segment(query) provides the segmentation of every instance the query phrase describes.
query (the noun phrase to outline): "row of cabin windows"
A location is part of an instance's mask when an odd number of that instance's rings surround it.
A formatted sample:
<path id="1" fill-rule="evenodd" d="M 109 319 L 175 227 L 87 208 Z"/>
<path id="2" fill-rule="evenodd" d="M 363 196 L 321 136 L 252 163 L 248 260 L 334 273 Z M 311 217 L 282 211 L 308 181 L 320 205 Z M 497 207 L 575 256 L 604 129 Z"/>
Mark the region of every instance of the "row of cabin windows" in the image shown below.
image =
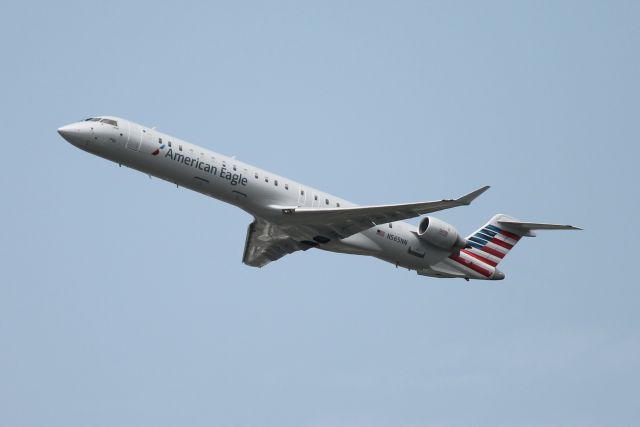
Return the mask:
<path id="1" fill-rule="evenodd" d="M 325 205 L 329 205 L 330 203 L 329 199 L 327 198 L 325 198 Z M 303 196 L 305 195 L 305 192 L 302 188 L 300 191 L 300 195 Z M 314 201 L 317 202 L 319 198 L 318 195 L 314 195 Z M 336 207 L 340 207 L 340 203 L 338 202 L 335 203 Z"/>
<path id="2" fill-rule="evenodd" d="M 254 177 L 256 180 L 260 178 L 258 172 L 254 172 Z M 274 178 L 274 186 L 278 186 L 279 184 L 278 180 Z M 328 198 L 325 198 L 325 205 L 330 205 L 330 202 Z M 285 182 L 284 187 L 287 190 L 289 190 L 289 184 Z M 305 195 L 305 192 L 302 188 L 300 191 L 300 195 L 303 196 Z M 269 183 L 269 177 L 265 175 L 265 183 Z M 314 195 L 314 201 L 318 202 L 318 195 Z M 336 202 L 336 207 L 340 207 L 341 206 L 339 202 Z M 234 169 L 235 171 L 235 166 Z"/>
<path id="3" fill-rule="evenodd" d="M 162 138 L 158 138 L 158 142 L 161 146 L 162 144 Z M 173 142 L 169 141 L 167 143 L 170 148 L 172 147 L 172 143 Z M 183 146 L 179 145 L 179 151 L 182 151 L 182 147 Z"/>
<path id="4" fill-rule="evenodd" d="M 289 184 L 285 182 L 284 186 L 287 191 L 289 188 Z M 233 171 L 237 171 L 237 167 L 236 165 L 232 165 L 232 167 Z M 255 179 L 256 179 L 260 178 L 257 172 L 254 173 Z M 278 187 L 278 180 L 274 180 L 274 185 Z M 171 141 L 168 141 L 168 146 L 172 148 L 172 144 Z M 269 178 L 265 176 L 265 182 L 269 183 Z M 159 144 L 162 144 L 162 138 L 158 139 Z M 182 151 L 182 145 L 179 145 L 179 151 Z M 205 154 L 201 152 L 200 154 L 204 159 L 205 155 Z M 226 167 L 226 162 L 222 162 L 223 167 Z M 246 169 L 245 167 L 243 172 L 248 173 L 247 167 Z M 210 160 L 215 161 L 215 159 L 212 155 Z M 193 149 L 190 149 L 190 152 L 193 153 Z"/>
<path id="5" fill-rule="evenodd" d="M 182 145 L 180 144 L 178 144 L 178 149 L 179 151 L 183 151 Z M 161 146 L 163 141 L 162 138 L 158 138 L 158 142 Z M 172 142 L 170 141 L 167 142 L 168 146 L 168 147 L 172 148 Z M 205 155 L 203 152 L 199 152 L 203 159 L 204 157 L 205 159 Z M 194 150 L 191 148 L 189 149 L 190 153 L 194 153 Z M 214 161 L 215 159 L 212 155 L 210 159 Z M 234 172 L 236 169 L 235 164 L 234 166 Z"/>
<path id="6" fill-rule="evenodd" d="M 259 180 L 259 176 L 258 172 L 254 172 L 254 178 Z M 289 190 L 289 184 L 285 182 L 284 186 L 285 190 Z M 330 203 L 329 199 L 325 197 L 325 205 L 329 205 Z M 299 194 L 304 197 L 305 191 L 301 189 Z M 278 186 L 279 184 L 276 178 L 274 181 L 274 186 Z M 232 169 L 237 172 L 237 166 L 233 164 Z M 318 196 L 314 194 L 314 201 L 318 202 Z M 269 177 L 265 175 L 265 182 L 268 183 L 269 181 Z M 172 148 L 172 142 L 168 140 L 168 146 Z M 182 151 L 182 145 L 178 145 L 179 151 Z M 162 145 L 162 138 L 159 138 L 158 142 Z M 336 207 L 340 207 L 340 203 L 336 201 Z M 226 162 L 222 161 L 223 167 L 226 167 Z M 216 159 L 211 155 L 211 161 Z M 202 157 L 205 157 L 204 153 L 200 153 Z M 193 152 L 193 149 L 190 149 L 190 152 Z M 245 167 L 244 171 L 247 172 L 247 170 Z"/>
<path id="7" fill-rule="evenodd" d="M 254 172 L 254 177 L 255 179 L 259 179 L 259 175 L 258 172 Z M 279 184 L 278 180 L 276 179 L 274 179 L 274 186 L 278 186 Z M 286 183 L 284 185 L 285 190 L 289 190 L 289 185 L 290 184 Z M 265 183 L 268 183 L 269 181 L 269 177 L 267 176 L 265 176 Z"/>

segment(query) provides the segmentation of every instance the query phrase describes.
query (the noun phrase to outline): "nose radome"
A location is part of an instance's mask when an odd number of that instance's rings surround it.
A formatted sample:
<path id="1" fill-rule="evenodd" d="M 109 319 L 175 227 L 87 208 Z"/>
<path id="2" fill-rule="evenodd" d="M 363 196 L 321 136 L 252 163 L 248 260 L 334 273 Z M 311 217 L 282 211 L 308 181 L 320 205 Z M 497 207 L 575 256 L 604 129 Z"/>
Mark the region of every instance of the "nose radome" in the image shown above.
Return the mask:
<path id="1" fill-rule="evenodd" d="M 60 127 L 57 131 L 64 139 L 69 140 L 73 135 L 76 130 L 74 125 L 67 125 Z"/>
<path id="2" fill-rule="evenodd" d="M 57 131 L 66 141 L 72 144 L 77 146 L 86 142 L 88 135 L 88 131 L 87 126 L 83 123 L 73 123 L 60 127 Z"/>

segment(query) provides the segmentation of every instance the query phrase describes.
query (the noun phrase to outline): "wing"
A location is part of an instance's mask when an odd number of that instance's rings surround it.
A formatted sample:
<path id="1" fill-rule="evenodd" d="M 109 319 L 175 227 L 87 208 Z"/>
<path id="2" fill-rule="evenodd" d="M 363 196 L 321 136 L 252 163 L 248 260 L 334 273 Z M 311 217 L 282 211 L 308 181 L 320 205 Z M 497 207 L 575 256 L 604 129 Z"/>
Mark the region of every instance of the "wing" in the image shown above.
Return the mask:
<path id="1" fill-rule="evenodd" d="M 485 186 L 457 199 L 404 204 L 321 209 L 290 207 L 279 207 L 283 216 L 277 224 L 259 218 L 249 225 L 243 258 L 244 263 L 251 266 L 261 267 L 288 254 L 344 238 L 368 229 L 376 225 L 402 220 L 454 207 L 468 205 L 476 198 L 487 190 L 490 186 Z"/>
<path id="2" fill-rule="evenodd" d="M 295 226 L 313 229 L 327 234 L 320 234 L 330 238 L 344 238 L 370 228 L 376 225 L 403 220 L 438 211 L 460 206 L 468 205 L 476 198 L 487 190 L 490 186 L 485 186 L 457 199 L 403 204 L 338 208 L 319 209 L 311 208 L 290 208 L 282 209 L 284 223 L 289 224 L 285 229 Z"/>
<path id="3" fill-rule="evenodd" d="M 248 227 L 243 259 L 243 263 L 255 267 L 261 267 L 286 255 L 299 250 L 305 250 L 313 246 L 299 242 L 288 235 L 281 228 L 274 224 L 261 219 L 256 219 Z"/>

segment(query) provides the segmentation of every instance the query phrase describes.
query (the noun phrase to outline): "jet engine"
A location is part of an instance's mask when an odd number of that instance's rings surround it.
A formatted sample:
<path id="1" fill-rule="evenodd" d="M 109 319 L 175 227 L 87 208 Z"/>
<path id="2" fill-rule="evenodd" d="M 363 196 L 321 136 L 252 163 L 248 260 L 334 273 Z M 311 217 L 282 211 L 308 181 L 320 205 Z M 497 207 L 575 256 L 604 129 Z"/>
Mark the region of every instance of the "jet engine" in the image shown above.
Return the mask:
<path id="1" fill-rule="evenodd" d="M 432 217 L 424 217 L 421 221 L 418 226 L 417 234 L 420 239 L 426 242 L 446 250 L 456 250 L 464 248 L 467 244 L 466 239 L 460 236 L 456 229 L 448 223 Z"/>

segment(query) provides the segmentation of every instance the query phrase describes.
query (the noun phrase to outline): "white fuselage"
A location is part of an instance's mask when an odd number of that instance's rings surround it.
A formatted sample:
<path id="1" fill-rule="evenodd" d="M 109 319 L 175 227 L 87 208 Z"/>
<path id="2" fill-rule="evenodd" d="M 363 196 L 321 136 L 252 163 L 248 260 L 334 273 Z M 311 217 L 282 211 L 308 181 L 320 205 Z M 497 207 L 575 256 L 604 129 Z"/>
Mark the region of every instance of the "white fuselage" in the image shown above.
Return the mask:
<path id="1" fill-rule="evenodd" d="M 357 206 L 346 200 L 237 160 L 121 118 L 109 117 L 116 125 L 98 121 L 84 121 L 63 127 L 59 131 L 62 136 L 78 148 L 120 164 L 237 206 L 255 217 L 265 219 L 276 224 L 285 220 L 281 210 L 288 207 L 329 208 Z M 401 221 L 379 225 L 339 241 L 332 241 L 317 247 L 330 251 L 374 256 L 399 266 L 417 271 L 421 274 L 442 277 L 466 277 L 480 279 L 487 278 L 470 271 L 463 271 L 449 258 L 450 252 L 438 248 L 419 239 L 415 233 L 416 227 Z"/>

